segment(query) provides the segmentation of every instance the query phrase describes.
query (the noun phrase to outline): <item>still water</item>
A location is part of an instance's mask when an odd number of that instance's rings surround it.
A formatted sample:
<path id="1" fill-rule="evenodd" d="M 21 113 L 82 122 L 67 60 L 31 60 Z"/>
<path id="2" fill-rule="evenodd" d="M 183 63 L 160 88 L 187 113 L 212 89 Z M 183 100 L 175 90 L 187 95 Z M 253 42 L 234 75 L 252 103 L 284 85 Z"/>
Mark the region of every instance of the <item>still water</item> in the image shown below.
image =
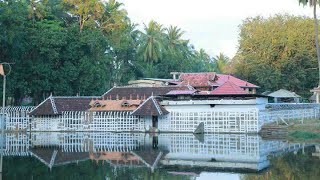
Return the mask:
<path id="1" fill-rule="evenodd" d="M 306 144 L 292 143 L 282 140 L 264 139 L 257 135 L 233 134 L 206 134 L 202 135 L 186 134 L 157 134 L 123 133 L 94 132 L 86 133 L 48 133 L 8 133 L 1 137 L 3 157 L 3 166 L 2 179 L 16 180 L 57 179 L 95 179 L 99 180 L 106 179 L 155 179 L 173 180 L 186 179 L 217 179 L 221 180 L 228 179 L 241 179 L 245 180 L 258 179 L 320 179 L 320 146 L 315 144 Z"/>

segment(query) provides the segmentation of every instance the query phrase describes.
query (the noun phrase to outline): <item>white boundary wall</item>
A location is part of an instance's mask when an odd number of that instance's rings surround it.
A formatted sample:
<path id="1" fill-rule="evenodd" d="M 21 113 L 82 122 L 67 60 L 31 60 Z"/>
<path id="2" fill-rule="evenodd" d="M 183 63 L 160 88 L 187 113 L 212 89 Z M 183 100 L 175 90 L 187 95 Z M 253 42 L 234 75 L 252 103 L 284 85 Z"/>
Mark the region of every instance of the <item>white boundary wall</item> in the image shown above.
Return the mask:
<path id="1" fill-rule="evenodd" d="M 213 110 L 201 112 L 171 111 L 169 115 L 164 116 L 159 119 L 159 130 L 169 132 L 194 132 L 200 123 L 204 122 L 204 132 L 212 132 L 235 133 L 256 133 L 259 131 L 258 126 L 258 109 L 232 110 L 228 110 L 216 109 L 218 110 Z"/>
<path id="2" fill-rule="evenodd" d="M 263 110 L 259 111 L 259 128 L 266 124 L 276 122 L 281 122 L 285 121 L 287 123 L 291 120 L 300 120 L 302 121 L 310 119 L 315 119 L 320 117 L 320 105 L 318 104 L 306 103 L 299 103 L 295 104 L 291 103 L 285 104 L 287 103 L 271 103 L 266 106 L 266 107 L 270 107 L 265 110 Z"/>
<path id="3" fill-rule="evenodd" d="M 32 111 L 35 107 L 31 106 L 7 106 L 9 107 L 1 108 L 0 109 L 0 113 L 5 115 L 4 119 L 2 119 L 2 122 L 5 121 L 5 123 L 4 125 L 6 130 L 13 131 L 23 130 L 27 130 L 29 127 L 30 120 L 30 116 L 27 114 Z M 2 118 L 4 117 L 2 116 L 1 116 Z"/>
<path id="4" fill-rule="evenodd" d="M 197 105 L 179 106 L 168 106 L 166 107 L 170 113 L 164 116 L 160 116 L 158 122 L 158 129 L 163 132 L 193 132 L 202 121 L 204 124 L 204 132 L 211 132 L 234 133 L 257 133 L 263 125 L 268 123 L 286 120 L 297 119 L 302 120 L 314 118 L 318 118 L 320 114 L 320 104 L 266 104 L 267 109 L 261 108 L 256 108 L 250 105 L 249 107 L 236 105 L 228 105 L 223 108 L 219 105 L 212 108 L 208 105 Z M 40 131 L 89 131 L 144 132 L 149 130 L 152 125 L 152 118 L 147 116 L 146 117 L 130 116 L 130 112 L 63 112 L 62 115 L 29 117 L 28 113 L 35 107 L 8 107 L 4 110 L 5 118 L 5 129 L 11 131 L 23 130 Z M 30 124 L 31 129 L 28 128 Z"/>
<path id="5" fill-rule="evenodd" d="M 115 131 L 119 132 L 124 131 L 137 131 L 142 132 L 140 131 L 145 131 L 145 118 L 140 118 L 136 116 L 131 116 L 129 112 L 79 112 L 63 112 L 62 115 L 56 116 L 40 116 L 34 117 L 31 123 L 31 131 Z"/>

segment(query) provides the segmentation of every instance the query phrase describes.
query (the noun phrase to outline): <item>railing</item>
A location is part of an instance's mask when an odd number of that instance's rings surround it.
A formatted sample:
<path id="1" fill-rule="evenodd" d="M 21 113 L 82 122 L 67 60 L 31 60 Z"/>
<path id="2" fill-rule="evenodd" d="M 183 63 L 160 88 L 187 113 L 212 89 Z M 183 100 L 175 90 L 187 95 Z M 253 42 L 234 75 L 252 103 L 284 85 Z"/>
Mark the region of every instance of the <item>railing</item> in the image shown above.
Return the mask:
<path id="1" fill-rule="evenodd" d="M 172 111 L 168 115 L 159 117 L 158 124 L 158 129 L 163 132 L 193 132 L 202 121 L 204 124 L 204 132 L 210 132 L 239 133 L 257 133 L 265 123 L 278 122 L 282 121 L 287 124 L 287 120 L 298 119 L 302 120 L 314 118 L 318 118 L 320 114 L 320 105 L 316 104 L 294 104 L 272 103 L 266 105 L 266 110 L 252 109 L 213 109 L 208 111 L 198 112 L 189 112 L 176 110 Z M 32 131 L 116 131 L 120 132 L 127 131 L 138 131 L 143 132 L 149 129 L 152 125 L 151 117 L 145 117 L 131 116 L 129 112 L 124 111 L 120 112 L 90 112 L 80 111 L 64 112 L 60 115 L 48 116 L 36 116 L 32 118 L 27 114 L 35 108 L 33 107 L 7 107 L 4 109 L 0 108 L 0 111 L 5 119 L 5 129 L 11 131 L 31 130 Z"/>
<path id="2" fill-rule="evenodd" d="M 221 109 L 216 109 L 208 111 L 200 112 L 186 112 L 174 111 L 170 112 L 170 114 L 159 119 L 159 129 L 163 131 L 167 131 L 184 132 L 193 132 L 202 121 L 204 124 L 204 132 L 212 132 L 235 133 L 256 133 L 259 131 L 258 126 L 258 109 L 243 109 L 239 110 Z"/>
<path id="3" fill-rule="evenodd" d="M 5 122 L 4 126 L 6 130 L 16 131 L 29 129 L 28 128 L 29 124 L 31 119 L 29 115 L 29 111 L 30 112 L 36 107 L 32 106 L 7 106 L 9 107 L 1 108 L 0 109 L 0 113 L 5 115 L 1 117 L 4 118 L 2 122 Z"/>
<path id="4" fill-rule="evenodd" d="M 289 124 L 288 123 L 287 121 L 292 120 L 302 120 L 318 118 L 320 114 L 320 105 L 318 104 L 304 103 L 271 103 L 266 105 L 266 110 L 263 110 L 259 111 L 259 123 L 260 127 L 265 124 L 274 122 L 278 123 L 281 122 L 285 124 Z"/>

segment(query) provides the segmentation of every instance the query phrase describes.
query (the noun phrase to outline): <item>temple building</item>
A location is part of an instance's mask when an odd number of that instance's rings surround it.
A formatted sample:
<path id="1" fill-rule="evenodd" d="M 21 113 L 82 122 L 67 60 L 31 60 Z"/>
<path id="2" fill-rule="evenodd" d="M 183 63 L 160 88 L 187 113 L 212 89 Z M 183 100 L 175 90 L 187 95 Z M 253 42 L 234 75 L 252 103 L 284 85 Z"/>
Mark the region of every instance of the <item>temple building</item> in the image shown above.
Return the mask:
<path id="1" fill-rule="evenodd" d="M 275 121 L 277 112 L 272 110 L 280 108 L 272 105 L 267 108 L 268 100 L 268 96 L 256 94 L 256 89 L 258 86 L 230 75 L 217 74 L 213 72 L 203 73 L 173 73 L 173 79 L 148 79 L 148 85 L 139 84 L 140 82 L 145 83 L 147 81 L 137 81 L 128 86 L 118 87 L 113 87 L 101 96 L 81 97 L 77 96 L 73 97 L 57 97 L 51 96 L 46 99 L 36 107 L 31 108 L 31 112 L 26 110 L 23 114 L 28 114 L 21 120 L 16 120 L 19 113 L 13 113 L 13 118 L 7 118 L 10 123 L 5 126 L 14 129 L 19 129 L 17 122 L 23 121 L 21 129 L 33 131 L 99 131 L 122 132 L 185 132 L 200 133 L 204 132 L 243 133 L 258 133 L 264 123 Z M 297 113 L 285 112 L 290 114 L 289 118 L 300 118 L 301 115 L 305 118 L 318 115 L 318 109 L 310 105 L 305 105 L 293 110 Z"/>
<path id="2" fill-rule="evenodd" d="M 129 86 L 138 87 L 149 87 L 162 85 L 166 85 L 170 86 L 175 85 L 185 85 L 190 86 L 197 90 L 201 91 L 201 93 L 205 93 L 213 90 L 228 81 L 241 88 L 248 93 L 255 94 L 256 89 L 260 87 L 249 82 L 242 80 L 231 75 L 222 74 L 218 74 L 214 72 L 208 72 L 190 73 L 176 72 L 172 72 L 173 78 L 171 79 L 146 78 L 140 80 L 130 81 Z"/>

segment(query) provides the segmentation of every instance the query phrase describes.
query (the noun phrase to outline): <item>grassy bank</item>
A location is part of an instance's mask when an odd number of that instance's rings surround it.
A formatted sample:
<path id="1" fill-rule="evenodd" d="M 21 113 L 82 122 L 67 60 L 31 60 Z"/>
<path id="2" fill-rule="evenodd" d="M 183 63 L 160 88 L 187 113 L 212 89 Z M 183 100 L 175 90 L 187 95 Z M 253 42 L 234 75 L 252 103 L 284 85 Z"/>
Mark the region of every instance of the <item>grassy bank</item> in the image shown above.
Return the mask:
<path id="1" fill-rule="evenodd" d="M 320 120 L 318 119 L 307 119 L 309 120 L 304 120 L 303 123 L 300 121 L 291 121 L 288 130 L 288 136 L 289 140 L 294 141 L 313 142 L 320 142 Z"/>

